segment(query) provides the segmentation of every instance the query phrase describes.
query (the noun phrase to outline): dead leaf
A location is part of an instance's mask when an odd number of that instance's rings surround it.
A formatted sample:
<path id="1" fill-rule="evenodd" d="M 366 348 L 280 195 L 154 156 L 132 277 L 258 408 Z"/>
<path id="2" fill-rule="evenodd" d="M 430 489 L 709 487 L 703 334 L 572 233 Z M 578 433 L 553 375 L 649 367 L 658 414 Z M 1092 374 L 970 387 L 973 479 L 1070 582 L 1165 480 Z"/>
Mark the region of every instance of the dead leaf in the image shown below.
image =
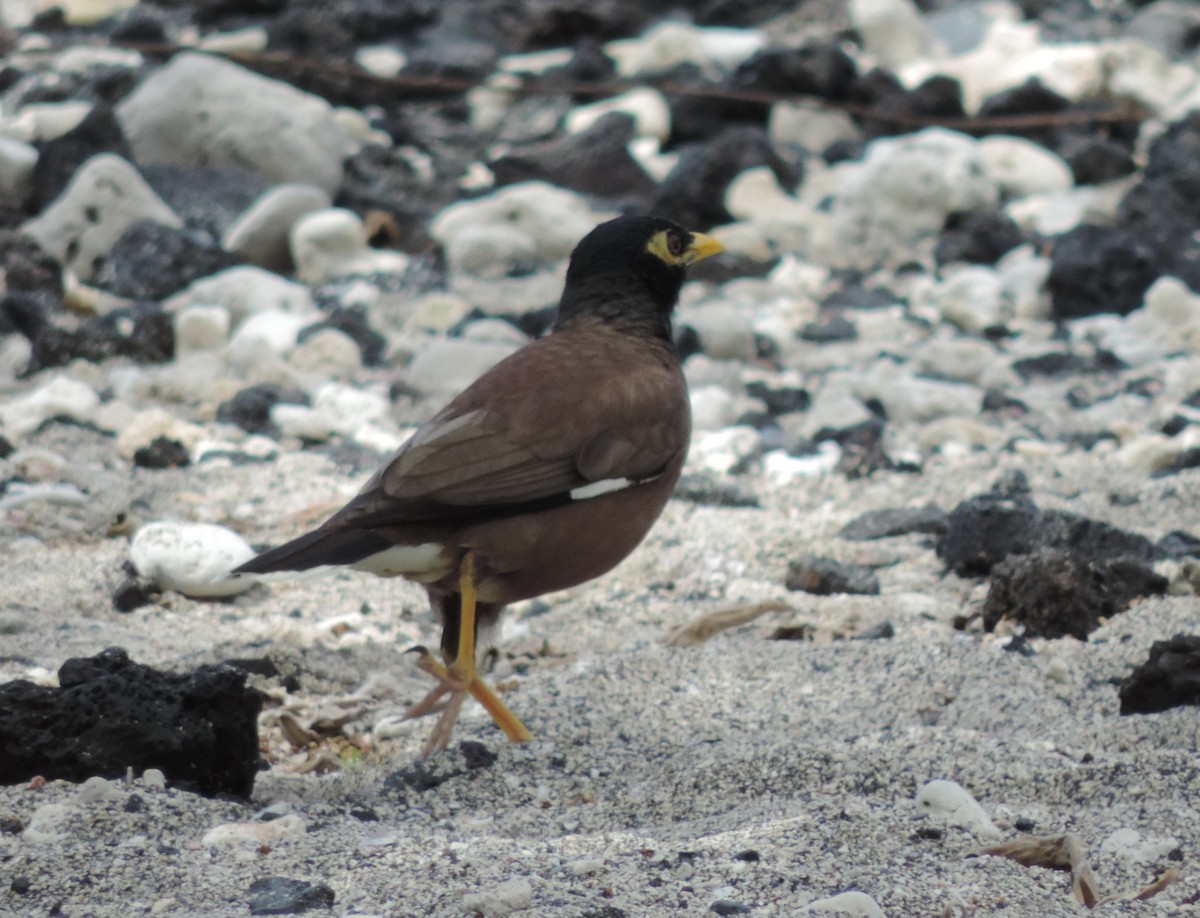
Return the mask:
<path id="1" fill-rule="evenodd" d="M 690 647 L 698 646 L 721 632 L 749 623 L 767 613 L 795 611 L 788 604 L 778 601 L 769 601 L 755 604 L 737 606 L 702 615 L 692 621 L 674 629 L 663 638 L 661 642 L 669 646 Z"/>

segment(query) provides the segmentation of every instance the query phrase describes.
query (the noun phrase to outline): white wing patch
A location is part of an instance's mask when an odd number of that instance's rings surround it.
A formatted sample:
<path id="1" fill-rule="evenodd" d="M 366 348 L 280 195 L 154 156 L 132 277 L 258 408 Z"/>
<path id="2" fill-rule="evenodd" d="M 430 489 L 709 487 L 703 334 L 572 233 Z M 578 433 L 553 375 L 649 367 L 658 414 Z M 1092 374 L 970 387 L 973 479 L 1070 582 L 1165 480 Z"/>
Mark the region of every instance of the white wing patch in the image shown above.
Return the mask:
<path id="1" fill-rule="evenodd" d="M 585 500 L 628 488 L 641 482 L 628 478 L 612 478 L 597 481 L 572 489 L 569 493 L 572 500 Z"/>
<path id="2" fill-rule="evenodd" d="M 438 580 L 449 573 L 450 567 L 443 555 L 443 545 L 439 543 L 425 543 L 416 545 L 396 545 L 365 558 L 350 566 L 354 569 L 385 577 L 402 575 L 419 582 L 430 582 Z"/>

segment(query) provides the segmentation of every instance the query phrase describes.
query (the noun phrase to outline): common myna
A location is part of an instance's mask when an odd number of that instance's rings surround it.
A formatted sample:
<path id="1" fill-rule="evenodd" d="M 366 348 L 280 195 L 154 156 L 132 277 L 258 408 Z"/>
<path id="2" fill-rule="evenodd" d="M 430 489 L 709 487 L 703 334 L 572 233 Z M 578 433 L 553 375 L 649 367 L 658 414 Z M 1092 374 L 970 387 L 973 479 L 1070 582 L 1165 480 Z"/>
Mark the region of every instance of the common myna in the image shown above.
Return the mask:
<path id="1" fill-rule="evenodd" d="M 684 464 L 691 428 L 686 385 L 673 346 L 671 318 L 688 265 L 723 250 L 716 240 L 654 217 L 622 217 L 596 227 L 573 250 L 553 330 L 496 365 L 420 428 L 363 487 L 359 494 L 318 528 L 241 565 L 234 573 L 258 574 L 340 565 L 382 576 L 404 576 L 424 585 L 443 627 L 441 646 L 444 664 L 425 652 L 421 666 L 440 682 L 408 715 L 430 714 L 445 697 L 444 710 L 422 754 L 446 747 L 467 692 L 479 700 L 512 741 L 528 741 L 532 734 L 475 673 L 477 628 L 494 626 L 506 604 L 582 583 L 609 571 L 639 544 L 668 501 Z"/>

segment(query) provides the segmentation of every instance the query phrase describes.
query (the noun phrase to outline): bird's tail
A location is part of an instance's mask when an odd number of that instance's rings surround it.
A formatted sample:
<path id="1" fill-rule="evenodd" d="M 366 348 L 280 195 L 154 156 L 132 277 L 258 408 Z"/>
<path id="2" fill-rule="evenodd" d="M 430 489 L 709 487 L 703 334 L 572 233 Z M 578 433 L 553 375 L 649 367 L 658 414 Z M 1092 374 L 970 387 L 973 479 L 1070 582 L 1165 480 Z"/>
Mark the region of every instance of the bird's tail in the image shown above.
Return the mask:
<path id="1" fill-rule="evenodd" d="M 389 543 L 378 534 L 362 529 L 317 529 L 277 547 L 264 552 L 234 569 L 232 574 L 265 574 L 289 571 L 308 571 L 314 568 L 351 565 L 387 548 Z"/>

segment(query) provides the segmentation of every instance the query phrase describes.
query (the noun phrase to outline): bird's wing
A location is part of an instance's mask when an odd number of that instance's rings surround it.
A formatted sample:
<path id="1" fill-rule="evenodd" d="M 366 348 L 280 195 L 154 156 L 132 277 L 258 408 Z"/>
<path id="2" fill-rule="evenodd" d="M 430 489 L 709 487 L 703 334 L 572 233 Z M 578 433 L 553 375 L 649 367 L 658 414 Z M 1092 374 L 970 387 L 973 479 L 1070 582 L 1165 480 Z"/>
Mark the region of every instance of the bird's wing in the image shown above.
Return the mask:
<path id="1" fill-rule="evenodd" d="M 688 434 L 686 392 L 677 368 L 668 362 L 646 365 L 599 348 L 587 350 L 587 368 L 578 368 L 579 354 L 553 336 L 527 347 L 517 374 L 501 363 L 424 425 L 327 526 L 397 526 L 407 522 L 469 520 L 543 509 L 654 478 L 686 449 Z M 566 360 L 582 371 L 577 378 L 590 380 L 588 391 L 546 391 L 538 381 L 553 376 Z"/>

